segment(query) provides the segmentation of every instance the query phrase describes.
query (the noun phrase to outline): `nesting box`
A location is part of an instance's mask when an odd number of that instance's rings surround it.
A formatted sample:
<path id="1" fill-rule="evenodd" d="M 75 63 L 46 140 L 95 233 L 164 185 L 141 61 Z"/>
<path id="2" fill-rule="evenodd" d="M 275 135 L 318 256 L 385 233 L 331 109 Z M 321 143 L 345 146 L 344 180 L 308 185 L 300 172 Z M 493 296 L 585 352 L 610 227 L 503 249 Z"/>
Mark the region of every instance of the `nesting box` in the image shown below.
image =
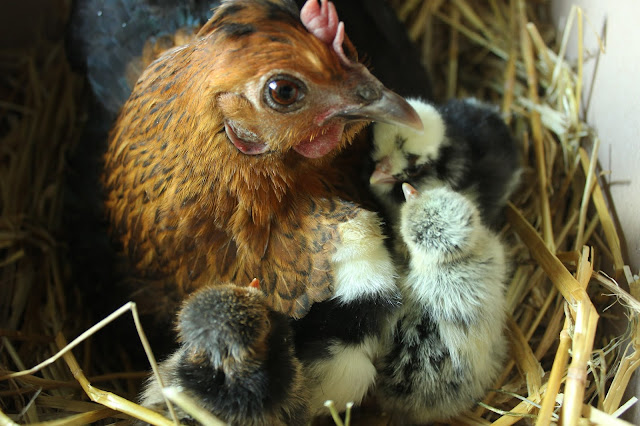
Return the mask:
<path id="1" fill-rule="evenodd" d="M 481 1 L 389 0 L 418 48 L 439 101 L 454 96 L 473 96 L 498 105 L 523 149 L 524 181 L 506 211 L 507 223 L 501 234 L 509 244 L 513 266 L 508 291 L 510 358 L 493 390 L 474 409 L 454 419 L 457 424 L 511 424 L 521 420 L 537 424 L 589 422 L 611 424 L 634 402 L 630 379 L 638 364 L 640 292 L 638 277 L 640 231 L 635 213 L 638 209 L 638 122 L 634 114 L 639 87 L 634 81 L 639 62 L 635 41 L 640 35 L 631 17 L 638 16 L 638 4 L 626 0 L 607 12 L 600 2 L 581 0 L 575 8 L 568 2 L 509 0 Z M 84 290 L 68 285 L 70 259 L 61 228 L 65 213 L 62 201 L 68 153 L 78 148 L 86 113 L 86 92 L 82 77 L 69 69 L 62 33 L 71 2 L 32 0 L 32 9 L 16 8 L 5 14 L 0 52 L 3 75 L 0 79 L 0 208 L 1 340 L 0 349 L 0 417 L 5 424 L 36 422 L 57 419 L 80 423 L 136 417 L 161 425 L 170 421 L 148 412 L 134 402 L 145 371 L 130 371 L 126 344 L 114 340 L 109 353 L 96 353 L 90 340 L 79 339 L 76 349 L 64 349 L 68 341 L 97 322 L 74 295 Z M 368 405 L 359 412 L 360 424 L 371 424 L 370 409 L 378 423 L 385 424 L 385 414 Z M 35 15 L 38 28 L 25 32 L 23 23 Z M 129 315 L 127 305 L 119 313 Z M 104 332 L 94 327 L 89 334 Z"/>

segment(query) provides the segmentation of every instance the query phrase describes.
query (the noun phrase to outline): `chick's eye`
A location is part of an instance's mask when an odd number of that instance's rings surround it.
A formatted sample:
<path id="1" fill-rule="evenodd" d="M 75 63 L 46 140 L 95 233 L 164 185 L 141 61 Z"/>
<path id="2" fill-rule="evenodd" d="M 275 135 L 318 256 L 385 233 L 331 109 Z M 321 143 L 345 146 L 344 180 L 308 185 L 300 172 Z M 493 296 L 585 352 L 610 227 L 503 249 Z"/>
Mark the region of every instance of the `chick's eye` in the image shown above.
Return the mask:
<path id="1" fill-rule="evenodd" d="M 405 174 L 409 177 L 415 177 L 421 173 L 422 172 L 422 168 L 415 165 L 408 167 L 405 170 Z"/>
<path id="2" fill-rule="evenodd" d="M 407 165 L 405 168 L 404 172 L 407 176 L 412 178 L 424 173 L 428 167 L 428 163 L 419 163 L 420 157 L 417 155 L 410 153 L 406 155 Z"/>
<path id="3" fill-rule="evenodd" d="M 293 110 L 295 103 L 303 98 L 304 94 L 304 87 L 302 83 L 291 77 L 276 77 L 267 82 L 265 89 L 264 98 L 266 103 L 272 108 L 282 111 Z"/>

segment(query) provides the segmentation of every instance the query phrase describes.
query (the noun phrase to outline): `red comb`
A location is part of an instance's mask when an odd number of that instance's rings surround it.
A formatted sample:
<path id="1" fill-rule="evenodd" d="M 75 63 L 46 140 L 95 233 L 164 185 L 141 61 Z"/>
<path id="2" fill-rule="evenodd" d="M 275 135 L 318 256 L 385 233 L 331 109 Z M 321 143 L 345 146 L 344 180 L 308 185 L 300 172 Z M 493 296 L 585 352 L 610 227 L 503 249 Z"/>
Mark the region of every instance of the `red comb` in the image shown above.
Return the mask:
<path id="1" fill-rule="evenodd" d="M 307 0 L 300 12 L 300 17 L 307 30 L 326 44 L 331 46 L 345 66 L 351 64 L 351 62 L 344 53 L 342 46 L 345 34 L 344 29 L 344 23 L 339 20 L 335 6 L 331 1 L 322 0 L 319 5 L 317 0 Z"/>

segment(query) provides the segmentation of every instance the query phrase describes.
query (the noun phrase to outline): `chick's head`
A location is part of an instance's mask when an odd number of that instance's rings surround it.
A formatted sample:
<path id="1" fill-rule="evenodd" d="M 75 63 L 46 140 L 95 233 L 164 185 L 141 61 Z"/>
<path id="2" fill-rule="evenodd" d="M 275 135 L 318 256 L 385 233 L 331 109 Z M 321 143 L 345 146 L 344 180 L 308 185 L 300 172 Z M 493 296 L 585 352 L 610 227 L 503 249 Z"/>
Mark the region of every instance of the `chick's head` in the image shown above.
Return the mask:
<path id="1" fill-rule="evenodd" d="M 413 129 L 388 123 L 376 123 L 373 128 L 373 143 L 374 149 L 372 157 L 377 166 L 370 177 L 370 184 L 376 194 L 383 196 L 397 188 L 397 196 L 401 195 L 399 186 L 404 182 L 410 182 L 418 186 L 420 178 L 433 174 L 432 166 L 439 155 L 440 150 L 446 136 L 446 128 L 442 117 L 433 105 L 417 99 L 409 99 L 408 101 L 418 114 L 424 127 L 424 131 L 417 131 Z"/>

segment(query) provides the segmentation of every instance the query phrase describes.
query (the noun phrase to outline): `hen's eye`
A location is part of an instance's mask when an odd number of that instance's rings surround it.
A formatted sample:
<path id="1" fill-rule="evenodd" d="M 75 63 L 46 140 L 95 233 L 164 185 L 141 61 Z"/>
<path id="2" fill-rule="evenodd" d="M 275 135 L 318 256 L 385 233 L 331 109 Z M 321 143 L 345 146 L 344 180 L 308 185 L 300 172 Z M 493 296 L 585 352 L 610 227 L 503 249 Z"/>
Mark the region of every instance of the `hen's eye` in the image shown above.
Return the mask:
<path id="1" fill-rule="evenodd" d="M 276 76 L 267 82 L 264 95 L 265 101 L 270 107 L 280 111 L 287 111 L 295 109 L 295 103 L 302 99 L 304 96 L 304 88 L 303 84 L 293 77 L 287 76 Z"/>
<path id="2" fill-rule="evenodd" d="M 286 106 L 290 105 L 297 100 L 299 91 L 297 85 L 290 81 L 284 80 L 277 80 L 269 83 L 270 97 L 276 102 L 282 105 Z"/>

